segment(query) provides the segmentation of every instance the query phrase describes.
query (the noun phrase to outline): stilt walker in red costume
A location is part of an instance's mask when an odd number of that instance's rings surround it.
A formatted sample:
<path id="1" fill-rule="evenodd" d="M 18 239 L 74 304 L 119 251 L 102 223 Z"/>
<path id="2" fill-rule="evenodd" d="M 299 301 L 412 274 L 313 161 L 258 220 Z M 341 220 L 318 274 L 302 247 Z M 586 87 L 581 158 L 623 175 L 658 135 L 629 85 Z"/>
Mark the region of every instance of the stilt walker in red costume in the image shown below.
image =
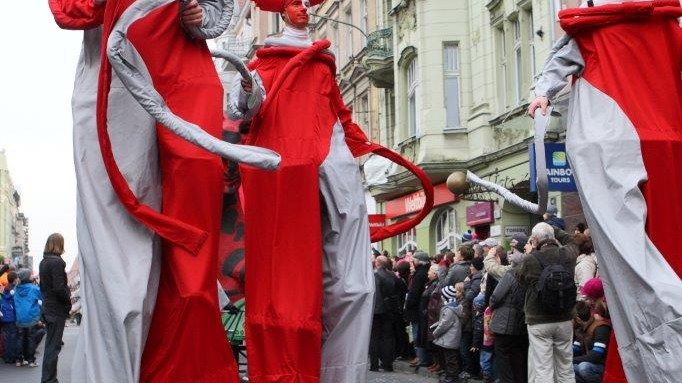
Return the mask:
<path id="1" fill-rule="evenodd" d="M 142 359 L 140 382 L 236 382 L 238 378 L 235 363 L 221 323 L 216 290 L 218 237 L 221 213 L 223 164 L 220 158 L 208 150 L 238 161 L 244 160 L 252 165 L 271 169 L 277 166 L 279 159 L 270 151 L 234 146 L 218 140 L 222 125 L 222 88 L 204 39 L 218 36 L 228 24 L 232 7 L 227 1 L 209 0 L 181 2 L 170 0 L 109 0 L 106 7 L 102 34 L 106 42 L 100 73 L 97 112 L 97 125 L 104 164 L 114 189 L 125 208 L 137 219 L 163 238 L 160 280 L 155 308 Z M 140 104 L 158 121 L 156 130 L 162 181 L 162 203 L 160 212 L 140 203 L 129 187 L 115 161 L 107 125 L 107 108 L 117 107 L 108 104 L 112 67 L 117 76 Z M 132 64 L 130 56 L 139 58 L 141 69 Z"/>
<path id="2" fill-rule="evenodd" d="M 561 25 L 569 36 L 560 41 L 544 67 L 535 89 L 537 97 L 528 108 L 531 117 L 539 106 L 544 114 L 549 101 L 567 84 L 566 76 L 574 75 L 569 110 L 566 141 L 568 154 L 576 179 L 585 215 L 593 237 L 618 348 L 613 340 L 609 346 L 603 382 L 650 382 L 680 383 L 682 376 L 682 281 L 682 259 L 679 248 L 679 231 L 682 225 L 682 34 L 678 19 L 682 14 L 679 0 L 630 2 L 600 1 L 595 0 L 578 9 L 567 9 L 559 13 Z"/>
<path id="3" fill-rule="evenodd" d="M 257 0 L 256 4 L 261 10 L 281 13 L 286 25 L 281 36 L 268 38 L 249 66 L 256 81 L 243 84 L 237 79 L 232 89 L 229 111 L 234 119 L 252 118 L 247 143 L 278 151 L 282 157 L 282 164 L 276 172 L 266 172 L 246 166 L 240 167 L 245 198 L 246 308 L 246 331 L 250 383 L 362 383 L 366 379 L 368 347 L 373 306 L 374 280 L 370 259 L 370 234 L 361 178 L 355 156 L 375 152 L 407 167 L 418 176 L 424 185 L 427 202 L 423 211 L 412 219 L 386 229 L 371 239 L 376 240 L 407 230 L 421 220 L 433 206 L 433 192 L 429 179 L 422 171 L 393 152 L 369 141 L 359 127 L 351 121 L 351 113 L 342 100 L 335 78 L 335 58 L 327 49 L 331 44 L 326 40 L 311 42 L 308 33 L 307 3 L 300 0 Z"/>

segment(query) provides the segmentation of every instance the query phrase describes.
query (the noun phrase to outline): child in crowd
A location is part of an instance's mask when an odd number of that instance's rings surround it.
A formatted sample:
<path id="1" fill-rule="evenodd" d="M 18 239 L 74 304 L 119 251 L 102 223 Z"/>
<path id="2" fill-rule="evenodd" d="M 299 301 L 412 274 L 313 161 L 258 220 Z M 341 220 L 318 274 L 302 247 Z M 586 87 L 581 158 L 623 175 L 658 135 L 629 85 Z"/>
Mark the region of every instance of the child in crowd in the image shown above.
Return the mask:
<path id="1" fill-rule="evenodd" d="M 2 327 L 2 332 L 4 339 L 4 353 L 3 358 L 6 363 L 10 364 L 16 361 L 17 328 L 15 323 L 16 319 L 15 302 L 14 304 L 15 283 L 17 278 L 17 274 L 14 270 L 7 273 L 7 285 L 0 292 L 0 324 Z"/>
<path id="2" fill-rule="evenodd" d="M 31 275 L 31 271 L 27 269 L 21 269 L 17 274 L 19 279 L 19 283 L 16 287 L 14 297 L 16 313 L 16 325 L 18 329 L 18 350 L 22 356 L 17 358 L 16 365 L 18 367 L 28 364 L 32 368 L 38 366 L 35 357 L 35 346 L 32 338 L 34 326 L 37 324 L 40 318 L 42 298 L 39 287 L 32 282 Z"/>
<path id="3" fill-rule="evenodd" d="M 441 291 L 443 303 L 440 313 L 439 321 L 433 325 L 434 344 L 440 347 L 441 355 L 441 364 L 444 368 L 444 378 L 440 381 L 443 383 L 452 383 L 456 382 L 459 371 L 459 348 L 461 340 L 461 319 L 463 315 L 463 308 L 457 301 L 457 295 L 462 299 L 464 291 L 464 287 L 462 283 L 456 283 L 460 285 L 459 290 L 452 286 L 445 286 Z"/>

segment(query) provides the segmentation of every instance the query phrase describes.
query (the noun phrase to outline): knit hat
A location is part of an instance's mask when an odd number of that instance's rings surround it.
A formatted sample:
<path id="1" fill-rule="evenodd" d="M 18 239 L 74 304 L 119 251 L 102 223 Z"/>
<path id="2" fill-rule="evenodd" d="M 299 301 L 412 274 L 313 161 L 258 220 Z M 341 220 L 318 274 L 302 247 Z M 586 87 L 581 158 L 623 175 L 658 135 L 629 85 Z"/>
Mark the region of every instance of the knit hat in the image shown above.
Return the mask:
<path id="1" fill-rule="evenodd" d="M 528 240 L 528 238 L 525 233 L 514 233 L 511 237 L 512 240 L 516 240 L 517 244 L 513 247 L 517 250 L 522 253 L 524 252 L 524 247 L 526 244 Z"/>
<path id="2" fill-rule="evenodd" d="M 474 304 L 472 305 L 474 310 L 482 313 L 485 309 L 485 297 L 484 292 L 481 291 L 474 299 L 472 303 Z"/>
<path id="3" fill-rule="evenodd" d="M 449 302 L 455 299 L 456 297 L 455 293 L 456 291 L 454 287 L 449 285 L 442 288 L 441 292 L 443 299 L 447 302 Z"/>
<path id="4" fill-rule="evenodd" d="M 483 259 L 482 257 L 476 257 L 472 259 L 471 263 L 473 267 L 477 270 L 482 270 L 484 266 Z"/>
<path id="5" fill-rule="evenodd" d="M 416 251 L 413 256 L 413 258 L 419 261 L 428 263 L 429 261 L 430 263 L 430 259 L 428 255 L 428 254 L 423 251 Z"/>
<path id="6" fill-rule="evenodd" d="M 31 280 L 31 274 L 32 276 L 31 270 L 30 270 L 26 268 L 21 268 L 17 273 L 17 275 L 18 279 L 22 282 L 27 282 Z"/>
<path id="7" fill-rule="evenodd" d="M 254 0 L 257 7 L 264 11 L 275 12 L 281 13 L 284 12 L 284 8 L 293 0 Z M 310 6 L 318 5 L 325 0 L 309 0 Z"/>
<path id="8" fill-rule="evenodd" d="M 602 280 L 599 278 L 591 278 L 584 284 L 581 290 L 581 294 L 589 298 L 590 299 L 595 300 L 604 297 L 604 292 Z"/>

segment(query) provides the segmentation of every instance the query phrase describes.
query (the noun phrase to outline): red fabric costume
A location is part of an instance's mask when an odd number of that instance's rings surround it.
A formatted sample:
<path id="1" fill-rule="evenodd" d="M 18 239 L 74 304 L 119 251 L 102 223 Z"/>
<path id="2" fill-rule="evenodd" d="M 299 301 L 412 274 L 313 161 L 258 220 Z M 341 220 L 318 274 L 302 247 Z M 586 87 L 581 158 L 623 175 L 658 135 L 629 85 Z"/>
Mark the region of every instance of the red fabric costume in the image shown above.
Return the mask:
<path id="1" fill-rule="evenodd" d="M 141 382 L 238 382 L 236 366 L 221 324 L 216 291 L 218 234 L 221 213 L 223 164 L 220 158 L 176 136 L 160 125 L 157 130 L 163 181 L 163 198 L 162 215 L 138 203 L 115 165 L 106 133 L 106 106 L 112 71 L 103 51 L 98 98 L 98 128 L 105 164 L 114 188 L 125 207 L 137 218 L 164 238 L 161 277 L 155 310 L 142 361 Z M 179 22 L 179 2 L 173 2 L 152 11 L 149 15 L 135 22 L 128 32 L 128 37 L 144 60 L 155 87 L 177 115 L 200 126 L 213 136 L 220 136 L 222 121 L 222 88 L 205 41 L 188 37 Z M 109 0 L 106 9 L 103 34 L 105 41 L 118 18 L 135 1 L 131 0 Z"/>
<path id="2" fill-rule="evenodd" d="M 241 165 L 245 199 L 246 249 L 247 346 L 249 355 L 249 376 L 252 382 L 318 382 L 320 372 L 323 288 L 321 211 L 319 170 L 329 151 L 333 128 L 337 119 L 342 123 L 348 147 L 355 156 L 375 152 L 407 167 L 418 176 L 424 185 L 427 201 L 424 210 L 411 220 L 387 228 L 371 237 L 374 241 L 396 234 L 413 226 L 429 212 L 433 204 L 433 190 L 425 173 L 390 150 L 369 142 L 360 128 L 351 121 L 351 113 L 341 98 L 335 78 L 335 58 L 324 51 L 331 44 L 325 40 L 315 42 L 311 48 L 269 47 L 258 49 L 256 59 L 249 66 L 261 76 L 267 97 L 258 114 L 254 117 L 247 143 L 275 150 L 283 157 L 280 169 L 275 172 L 267 172 Z"/>
<path id="3" fill-rule="evenodd" d="M 682 33 L 677 19 L 682 15 L 679 1 L 656 1 L 603 5 L 592 8 L 570 9 L 559 12 L 561 26 L 578 44 L 585 66 L 573 93 L 583 91 L 585 83 L 610 98 L 614 105 L 599 104 L 604 115 L 620 109 L 634 128 L 634 135 L 638 140 L 645 176 L 636 193 L 630 192 L 622 207 L 614 210 L 602 205 L 592 207 L 589 200 L 596 192 L 588 188 L 597 183 L 629 186 L 630 180 L 612 163 L 621 162 L 631 166 L 629 174 L 638 174 L 637 159 L 623 154 L 629 140 L 628 136 L 602 138 L 605 149 L 592 147 L 589 135 L 580 133 L 570 137 L 570 131 L 577 128 L 570 125 L 566 140 L 576 142 L 569 150 L 572 164 L 586 154 L 579 151 L 600 153 L 601 158 L 589 164 L 606 170 L 607 176 L 602 179 L 589 179 L 590 169 L 574 166 L 577 176 L 585 177 L 581 184 L 583 205 L 588 205 L 590 223 L 605 279 L 615 291 L 607 291 L 615 333 L 622 342 L 617 348 L 613 335 L 609 346 L 603 383 L 627 382 L 618 350 L 632 380 L 657 378 L 665 381 L 679 369 L 680 330 L 673 325 L 679 318 L 679 301 L 669 308 L 664 302 L 676 300 L 673 295 L 653 286 L 654 282 L 665 284 L 673 291 L 679 288 L 679 278 L 682 274 L 682 260 L 679 249 L 679 229 L 682 225 L 682 144 L 682 82 L 679 77 L 682 66 Z M 611 221 L 634 221 L 627 208 L 637 205 L 640 191 L 646 204 L 644 214 L 634 218 L 645 220 L 646 237 L 655 246 L 653 250 L 629 239 L 643 236 L 638 225 L 630 225 L 631 233 L 611 228 Z M 589 94 L 585 92 L 573 98 L 573 108 L 589 116 Z M 572 116 L 576 126 L 589 120 L 576 117 L 577 113 Z M 672 268 L 677 278 L 661 273 Z M 611 257 L 618 254 L 627 255 L 628 261 Z M 609 147 L 610 140 L 623 140 L 618 145 Z M 659 251 L 663 258 L 660 264 L 655 257 Z M 611 128 L 607 126 L 589 126 L 594 129 Z"/>

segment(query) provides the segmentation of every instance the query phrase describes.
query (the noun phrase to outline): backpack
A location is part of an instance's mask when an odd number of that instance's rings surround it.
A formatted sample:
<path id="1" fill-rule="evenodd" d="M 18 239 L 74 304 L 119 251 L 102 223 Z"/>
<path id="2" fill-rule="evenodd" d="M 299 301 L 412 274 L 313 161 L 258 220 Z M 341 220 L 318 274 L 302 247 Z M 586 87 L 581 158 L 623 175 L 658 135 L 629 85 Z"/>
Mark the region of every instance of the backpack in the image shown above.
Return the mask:
<path id="1" fill-rule="evenodd" d="M 536 288 L 538 295 L 538 299 L 540 310 L 546 314 L 559 314 L 567 312 L 576 304 L 577 292 L 573 274 L 569 270 L 563 249 L 559 249 L 559 263 L 545 264 L 535 251 L 533 254 L 540 264 L 542 269 Z"/>
<path id="2" fill-rule="evenodd" d="M 4 323 L 12 323 L 16 321 L 14 302 L 12 295 L 9 291 L 4 293 L 0 293 L 0 313 L 2 313 L 2 317 L 0 321 Z"/>

